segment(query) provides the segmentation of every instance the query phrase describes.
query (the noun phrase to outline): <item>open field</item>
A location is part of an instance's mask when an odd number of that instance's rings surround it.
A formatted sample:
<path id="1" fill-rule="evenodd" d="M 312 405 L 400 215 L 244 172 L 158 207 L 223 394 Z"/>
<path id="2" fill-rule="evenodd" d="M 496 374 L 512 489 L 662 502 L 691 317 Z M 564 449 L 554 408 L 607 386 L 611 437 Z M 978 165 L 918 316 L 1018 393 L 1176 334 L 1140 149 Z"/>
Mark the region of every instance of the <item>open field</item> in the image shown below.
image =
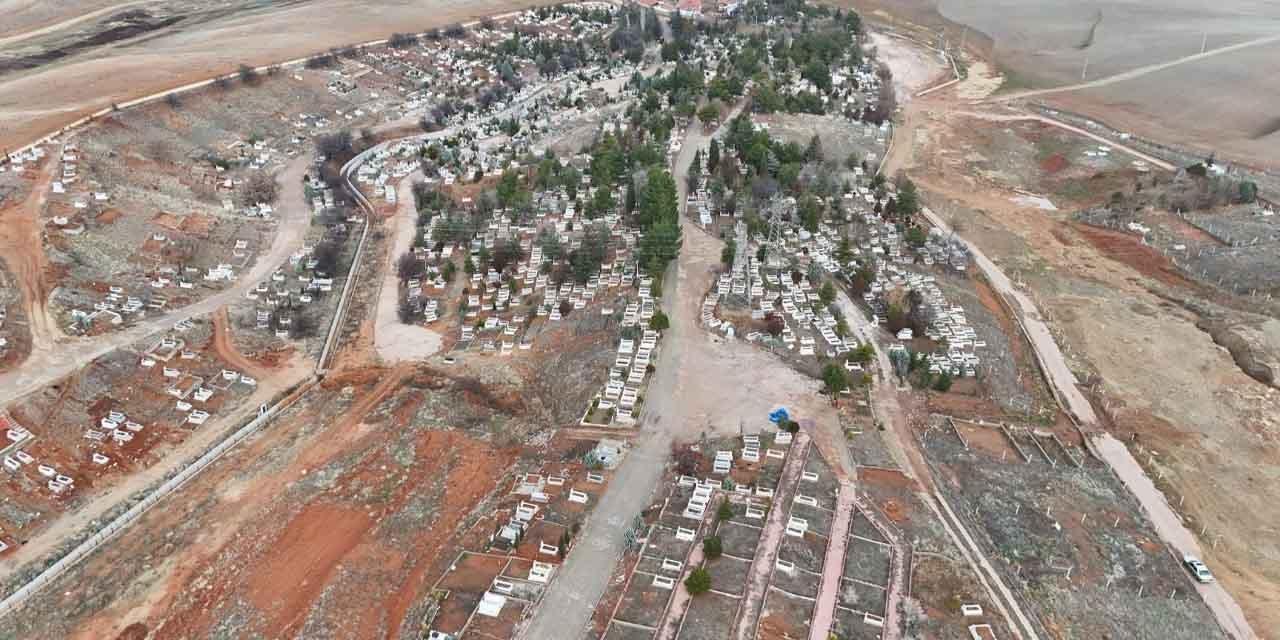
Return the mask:
<path id="1" fill-rule="evenodd" d="M 1007 75 L 1004 89 L 1011 96 L 1029 90 L 1065 87 L 1088 81 L 1133 71 L 1136 76 L 1101 86 L 1037 95 L 1035 99 L 1090 116 L 1142 137 L 1220 155 L 1257 168 L 1280 169 L 1280 153 L 1275 152 L 1275 119 L 1264 99 L 1280 90 L 1274 75 L 1263 71 L 1280 46 L 1276 37 L 1280 19 L 1269 4 L 1260 0 L 1235 0 L 1226 4 L 1207 5 L 1186 0 L 1156 5 L 1127 2 L 1076 4 L 1032 0 L 914 2 L 888 3 L 878 0 L 841 0 L 840 4 L 862 9 L 871 19 L 909 32 L 914 24 L 925 27 L 924 33 L 943 33 L 951 47 L 964 38 L 966 46 L 995 62 Z M 1257 40 L 1261 43 L 1147 72 L 1137 71 L 1154 64 L 1174 62 L 1207 51 Z"/>
<path id="2" fill-rule="evenodd" d="M 205 21 L 185 22 L 133 39 L 128 39 L 27 72 L 0 76 L 0 147 L 16 148 L 83 116 L 116 103 L 234 71 L 239 64 L 263 65 L 297 58 L 333 47 L 386 38 L 393 32 L 414 32 L 544 3 L 489 0 L 443 5 L 426 12 L 421 5 L 399 3 L 371 9 L 367 4 L 348 0 L 327 0 L 304 3 L 276 3 L 243 12 L 215 13 Z"/>

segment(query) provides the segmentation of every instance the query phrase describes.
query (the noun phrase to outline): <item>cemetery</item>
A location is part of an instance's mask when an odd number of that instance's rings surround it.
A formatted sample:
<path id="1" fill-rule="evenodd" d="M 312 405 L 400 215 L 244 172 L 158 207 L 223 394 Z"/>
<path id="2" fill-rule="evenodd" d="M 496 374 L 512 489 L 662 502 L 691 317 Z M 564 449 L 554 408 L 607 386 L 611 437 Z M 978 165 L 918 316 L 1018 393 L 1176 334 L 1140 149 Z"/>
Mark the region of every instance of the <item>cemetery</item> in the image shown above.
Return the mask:
<path id="1" fill-rule="evenodd" d="M 945 498 L 976 535 L 1006 579 L 1036 612 L 1038 620 L 1070 619 L 1099 633 L 1130 634 L 1139 629 L 1159 629 L 1169 637 L 1220 637 L 1220 629 L 1192 586 L 1178 560 L 1164 549 L 1139 506 L 1114 474 L 1086 452 L 1069 436 L 1047 429 L 1016 424 L 967 421 L 935 415 L 919 433 L 932 472 Z M 955 477 L 971 478 L 965 484 L 942 480 Z M 1101 615 L 1088 615 L 1086 611 L 1106 611 Z"/>
<path id="2" fill-rule="evenodd" d="M 11 424 L 4 454 L 4 482 L 0 490 L 8 506 L 0 516 L 0 529 L 12 535 L 35 536 L 55 516 L 78 508 L 84 491 L 100 492 L 157 462 L 195 431 L 212 427 L 208 423 L 238 412 L 253 394 L 258 382 L 248 374 L 231 368 L 213 349 L 210 323 L 202 322 L 164 336 L 157 341 L 109 353 L 53 387 L 9 406 L 0 419 Z"/>

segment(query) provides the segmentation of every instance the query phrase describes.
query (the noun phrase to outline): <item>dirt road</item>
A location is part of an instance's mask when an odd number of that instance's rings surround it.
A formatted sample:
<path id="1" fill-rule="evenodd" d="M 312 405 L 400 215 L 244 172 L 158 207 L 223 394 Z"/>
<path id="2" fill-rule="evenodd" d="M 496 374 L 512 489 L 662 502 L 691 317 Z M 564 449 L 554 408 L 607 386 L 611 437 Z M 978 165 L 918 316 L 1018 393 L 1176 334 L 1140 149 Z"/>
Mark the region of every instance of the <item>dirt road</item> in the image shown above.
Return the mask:
<path id="1" fill-rule="evenodd" d="M 21 367 L 0 375 L 0 406 L 5 405 L 67 375 L 86 363 L 114 350 L 140 341 L 167 330 L 182 319 L 202 316 L 239 299 L 250 289 L 266 279 L 292 254 L 302 247 L 306 231 L 310 223 L 311 210 L 304 197 L 302 179 L 310 165 L 310 154 L 303 154 L 291 161 L 277 177 L 282 186 L 278 209 L 279 225 L 269 249 L 257 257 L 251 269 L 241 274 L 231 286 L 194 304 L 147 319 L 127 329 L 95 337 L 69 337 L 34 345 L 31 354 Z"/>
<path id="2" fill-rule="evenodd" d="M 522 637 L 527 640 L 562 640 L 582 634 L 622 552 L 622 535 L 631 520 L 647 505 L 662 478 L 663 466 L 673 440 L 693 441 L 703 433 L 725 435 L 773 430 L 766 417 L 777 406 L 787 406 L 794 415 L 811 419 L 820 426 L 839 429 L 831 404 L 818 394 L 819 383 L 798 373 L 771 354 L 740 341 L 711 334 L 700 326 L 701 304 L 716 275 L 722 245 L 682 215 L 683 247 L 664 278 L 662 305 L 672 324 L 663 334 L 657 368 L 646 392 L 636 448 L 627 455 L 584 529 L 581 543 L 561 568 Z M 686 197 L 686 176 L 696 151 L 709 143 L 710 136 L 696 126 L 689 130 L 674 163 L 679 203 Z M 760 393 L 760 380 L 769 380 L 768 393 Z M 735 107 L 726 121 L 741 111 Z"/>
<path id="3" fill-rule="evenodd" d="M 1040 96 L 1101 87 L 1138 78 L 1153 73 L 1181 65 L 1198 61 L 1215 56 L 1251 47 L 1280 42 L 1280 35 L 1274 35 L 1249 40 L 1231 45 L 1209 50 L 1199 53 L 1141 67 L 1095 80 L 1074 84 L 1044 89 L 1013 92 L 988 99 L 994 102 L 1006 102 Z"/>
<path id="4" fill-rule="evenodd" d="M 397 270 L 397 260 L 412 247 L 416 230 L 416 210 L 412 193 L 412 186 L 415 181 L 422 179 L 422 171 L 418 170 L 403 179 L 397 187 L 397 204 L 395 214 L 387 224 L 394 239 L 390 245 L 376 308 L 374 331 L 375 348 L 380 358 L 389 363 L 405 360 L 417 360 L 426 358 L 438 352 L 443 342 L 439 333 L 416 324 L 412 325 L 401 322 L 398 315 L 399 297 L 399 276 Z"/>
<path id="5" fill-rule="evenodd" d="M 48 190 L 58 163 L 47 158 L 39 170 L 39 174 L 26 198 L 0 209 L 0 253 L 19 287 L 31 337 L 33 353 L 39 350 L 48 350 L 61 335 L 47 310 L 47 300 L 50 290 L 46 279 L 47 259 L 43 250 L 42 231 L 39 216 L 47 198 Z M 4 379 L 0 376 L 0 388 Z"/>

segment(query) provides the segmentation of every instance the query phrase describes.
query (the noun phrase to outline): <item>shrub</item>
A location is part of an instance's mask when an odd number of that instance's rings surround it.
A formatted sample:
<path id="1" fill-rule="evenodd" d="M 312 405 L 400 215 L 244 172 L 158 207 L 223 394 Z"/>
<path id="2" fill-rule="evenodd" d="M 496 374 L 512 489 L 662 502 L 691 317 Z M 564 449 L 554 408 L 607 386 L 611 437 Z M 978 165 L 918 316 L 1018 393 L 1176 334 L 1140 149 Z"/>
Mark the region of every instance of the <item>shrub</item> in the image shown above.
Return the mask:
<path id="1" fill-rule="evenodd" d="M 709 536 L 703 540 L 703 548 L 704 556 L 709 559 L 714 559 L 720 557 L 722 554 L 722 540 L 717 536 Z"/>
<path id="2" fill-rule="evenodd" d="M 709 591 L 711 587 L 711 577 L 708 571 L 703 567 L 698 567 L 691 572 L 684 582 L 686 588 L 691 595 L 698 595 Z"/>
<path id="3" fill-rule="evenodd" d="M 943 371 L 934 382 L 933 387 L 934 390 L 940 392 L 948 392 L 952 385 L 952 377 L 947 373 Z"/>
<path id="4" fill-rule="evenodd" d="M 238 69 L 238 76 L 241 82 L 246 85 L 253 86 L 257 85 L 260 79 L 259 75 L 255 68 L 246 64 L 241 64 Z"/>
<path id="5" fill-rule="evenodd" d="M 656 310 L 654 314 L 649 321 L 649 329 L 657 331 L 664 331 L 670 327 L 670 322 L 668 316 L 660 310 Z"/>
<path id="6" fill-rule="evenodd" d="M 731 519 L 734 514 L 733 509 L 728 500 L 724 500 L 720 505 L 717 512 L 717 520 L 724 521 Z"/>

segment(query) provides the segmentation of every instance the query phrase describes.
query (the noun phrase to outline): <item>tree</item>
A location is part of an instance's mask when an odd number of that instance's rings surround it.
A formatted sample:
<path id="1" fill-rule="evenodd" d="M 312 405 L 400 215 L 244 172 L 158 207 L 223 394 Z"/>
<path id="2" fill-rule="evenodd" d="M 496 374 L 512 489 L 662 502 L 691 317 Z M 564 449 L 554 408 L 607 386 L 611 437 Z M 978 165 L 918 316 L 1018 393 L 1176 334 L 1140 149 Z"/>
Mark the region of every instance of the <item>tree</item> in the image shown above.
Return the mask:
<path id="1" fill-rule="evenodd" d="M 944 371 L 938 376 L 933 385 L 933 389 L 936 391 L 945 393 L 952 387 L 952 379 L 949 373 Z"/>
<path id="2" fill-rule="evenodd" d="M 821 218 L 822 206 L 818 200 L 811 196 L 806 196 L 800 202 L 798 208 L 798 212 L 800 220 L 802 226 L 811 233 L 817 233 Z"/>
<path id="3" fill-rule="evenodd" d="M 717 536 L 709 536 L 703 540 L 703 549 L 704 557 L 708 559 L 714 559 L 722 556 L 722 540 Z"/>
<path id="4" fill-rule="evenodd" d="M 898 186 L 897 203 L 896 207 L 897 211 L 909 216 L 915 214 L 919 211 L 920 207 L 918 192 L 914 182 L 904 176 L 899 182 Z"/>
<path id="5" fill-rule="evenodd" d="M 1257 185 L 1255 182 L 1246 180 L 1239 183 L 1238 190 L 1239 198 L 1240 202 L 1246 204 L 1254 202 L 1257 197 Z"/>
<path id="6" fill-rule="evenodd" d="M 727 499 L 722 501 L 717 512 L 717 520 L 721 521 L 725 521 L 729 520 L 733 517 L 734 513 L 732 506 Z"/>
<path id="7" fill-rule="evenodd" d="M 718 139 L 713 138 L 710 143 L 708 154 L 707 168 L 709 173 L 714 173 L 719 165 L 721 153 L 720 146 Z"/>
<path id="8" fill-rule="evenodd" d="M 709 102 L 698 111 L 698 117 L 704 126 L 708 126 L 716 121 L 719 117 L 719 110 L 714 104 Z"/>
<path id="9" fill-rule="evenodd" d="M 353 138 L 351 132 L 346 130 L 342 130 L 329 135 L 319 137 L 316 141 L 316 147 L 318 152 L 326 159 L 332 159 L 352 152 L 353 148 Z"/>
<path id="10" fill-rule="evenodd" d="M 849 353 L 849 359 L 857 363 L 866 365 L 874 358 L 874 348 L 869 344 L 863 344 Z"/>
<path id="11" fill-rule="evenodd" d="M 822 378 L 826 392 L 833 397 L 846 390 L 849 386 L 849 382 L 846 370 L 841 365 L 834 363 L 828 363 L 823 369 L 822 374 Z"/>
<path id="12" fill-rule="evenodd" d="M 681 242 L 680 228 L 675 221 L 658 223 L 644 233 L 640 241 L 639 252 L 639 260 L 646 268 L 649 274 L 653 276 L 659 275 L 664 272 L 668 263 L 678 255 Z"/>
<path id="13" fill-rule="evenodd" d="M 405 281 L 420 276 L 424 270 L 424 264 L 414 253 L 407 251 L 400 255 L 397 262 L 397 273 L 401 281 Z"/>
<path id="14" fill-rule="evenodd" d="M 257 85 L 260 79 L 256 69 L 249 65 L 245 64 L 241 64 L 238 69 L 238 76 L 242 83 L 246 85 L 253 86 Z"/>
<path id="15" fill-rule="evenodd" d="M 664 331 L 670 327 L 669 317 L 660 310 L 655 310 L 654 314 L 650 319 L 648 325 L 650 330 L 659 331 Z"/>
<path id="16" fill-rule="evenodd" d="M 821 141 L 816 133 L 811 138 L 804 155 L 806 161 L 813 162 L 821 162 L 825 159 Z"/>
<path id="17" fill-rule="evenodd" d="M 729 239 L 726 243 L 721 252 L 721 262 L 727 266 L 732 265 L 734 261 L 736 253 L 736 243 L 733 239 Z"/>
<path id="18" fill-rule="evenodd" d="M 657 224 L 665 222 L 674 223 L 678 221 L 678 212 L 676 184 L 670 173 L 661 168 L 655 167 L 648 171 L 646 183 L 639 197 L 639 207 L 638 222 L 642 230 L 647 230 Z"/>
<path id="19" fill-rule="evenodd" d="M 766 330 L 771 336 L 777 337 L 782 334 L 785 328 L 785 320 L 781 315 L 771 312 L 766 315 L 765 322 Z"/>
<path id="20" fill-rule="evenodd" d="M 828 307 L 835 301 L 836 295 L 836 289 L 830 281 L 825 281 L 819 290 L 819 301 L 823 307 Z"/>
<path id="21" fill-rule="evenodd" d="M 256 171 L 248 176 L 242 184 L 239 193 L 239 204 L 246 207 L 264 203 L 274 203 L 278 196 L 278 184 L 273 176 L 263 171 Z"/>
<path id="22" fill-rule="evenodd" d="M 698 595 L 706 592 L 710 590 L 712 585 L 711 574 L 703 567 L 699 567 L 694 569 L 684 583 L 688 592 L 692 595 Z"/>

